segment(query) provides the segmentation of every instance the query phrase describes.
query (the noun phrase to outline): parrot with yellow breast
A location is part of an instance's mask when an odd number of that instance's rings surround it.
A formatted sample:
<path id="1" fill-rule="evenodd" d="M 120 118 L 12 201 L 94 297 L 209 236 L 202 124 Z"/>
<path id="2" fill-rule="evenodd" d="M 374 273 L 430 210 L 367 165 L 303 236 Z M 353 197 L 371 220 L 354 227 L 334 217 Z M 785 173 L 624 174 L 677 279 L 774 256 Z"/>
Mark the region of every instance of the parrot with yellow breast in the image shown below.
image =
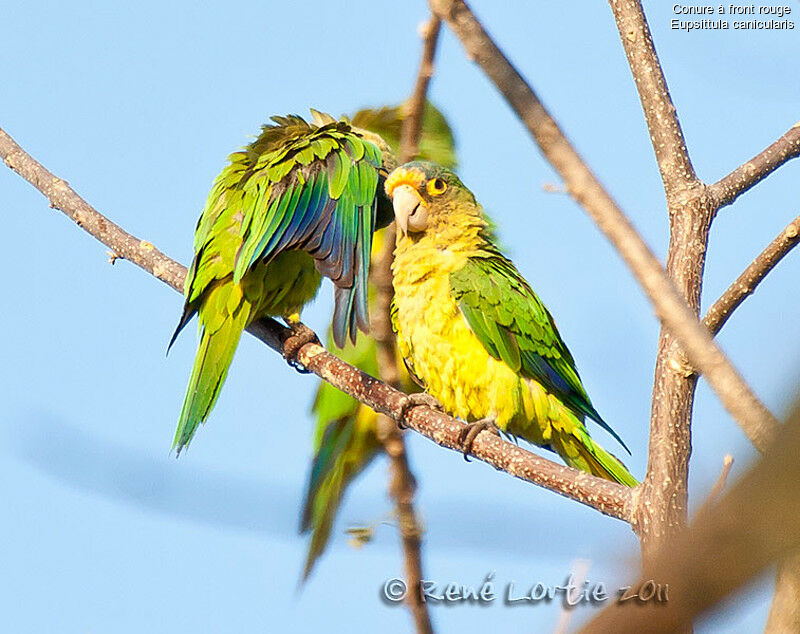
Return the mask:
<path id="1" fill-rule="evenodd" d="M 512 263 L 495 246 L 478 202 L 452 171 L 429 162 L 411 162 L 394 170 L 385 181 L 386 194 L 392 199 L 397 227 L 393 280 L 395 294 L 392 309 L 392 320 L 399 348 L 410 371 L 447 412 L 468 422 L 462 437 L 465 457 L 480 430 L 502 431 L 557 452 L 568 465 L 631 487 L 639 484 L 622 463 L 591 438 L 583 422 L 591 418 L 628 449 L 594 407 L 581 382 L 572 355 L 561 338 L 550 313 Z"/>

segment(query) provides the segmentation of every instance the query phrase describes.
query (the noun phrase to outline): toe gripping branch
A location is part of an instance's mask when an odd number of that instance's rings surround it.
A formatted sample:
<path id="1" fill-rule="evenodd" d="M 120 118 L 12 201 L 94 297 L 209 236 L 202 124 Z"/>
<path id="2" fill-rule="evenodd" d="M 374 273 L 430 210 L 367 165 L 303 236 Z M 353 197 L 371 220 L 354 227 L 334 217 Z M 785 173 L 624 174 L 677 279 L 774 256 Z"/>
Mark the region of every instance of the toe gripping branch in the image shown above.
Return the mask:
<path id="1" fill-rule="evenodd" d="M 465 461 L 470 462 L 468 454 L 471 453 L 473 444 L 478 435 L 483 431 L 487 431 L 500 437 L 500 430 L 493 419 L 485 418 L 466 424 L 459 434 L 459 441 L 462 447 L 463 456 Z"/>
<path id="2" fill-rule="evenodd" d="M 404 396 L 396 413 L 395 419 L 400 429 L 407 429 L 406 417 L 411 410 L 415 407 L 424 406 L 437 411 L 443 411 L 443 407 L 434 397 L 426 393 L 422 392 Z"/>
<path id="3" fill-rule="evenodd" d="M 288 324 L 291 332 L 284 340 L 283 345 L 283 355 L 288 364 L 295 369 L 298 373 L 306 374 L 310 372 L 298 359 L 298 353 L 303 346 L 309 343 L 313 343 L 321 345 L 320 341 L 315 332 L 307 326 L 299 322 L 292 322 Z"/>

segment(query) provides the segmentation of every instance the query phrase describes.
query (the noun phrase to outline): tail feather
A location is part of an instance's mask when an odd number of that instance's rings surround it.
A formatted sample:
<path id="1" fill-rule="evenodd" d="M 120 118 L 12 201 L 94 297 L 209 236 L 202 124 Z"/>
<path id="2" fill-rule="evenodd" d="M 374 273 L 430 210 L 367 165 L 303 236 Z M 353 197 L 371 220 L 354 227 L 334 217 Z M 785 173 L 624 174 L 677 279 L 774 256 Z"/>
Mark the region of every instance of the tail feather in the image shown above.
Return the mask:
<path id="1" fill-rule="evenodd" d="M 575 468 L 586 471 L 594 475 L 627 486 L 636 487 L 639 483 L 621 461 L 594 441 L 581 425 L 569 431 L 555 431 L 552 441 L 553 447 L 567 464 Z"/>
<path id="2" fill-rule="evenodd" d="M 313 461 L 301 521 L 301 532 L 312 532 L 302 578 L 303 582 L 308 578 L 317 560 L 326 547 L 340 505 L 345 493 L 353 479 L 367 466 L 378 452 L 379 446 L 375 432 L 376 414 L 359 403 L 357 413 L 328 423 Z"/>
<path id="3" fill-rule="evenodd" d="M 182 314 L 178 324 L 172 336 L 171 337 L 167 347 L 167 355 L 180 333 L 188 323 L 197 311 L 193 306 L 190 306 L 189 302 L 185 302 Z"/>
<path id="4" fill-rule="evenodd" d="M 179 454 L 190 442 L 198 426 L 205 421 L 217 399 L 242 333 L 247 324 L 250 311 L 250 305 L 245 302 L 213 328 L 209 324 L 204 322 L 202 308 L 200 314 L 202 330 L 201 338 L 172 446 Z M 219 287 L 211 293 L 224 293 L 226 289 Z M 215 298 L 209 297 L 213 306 Z"/>

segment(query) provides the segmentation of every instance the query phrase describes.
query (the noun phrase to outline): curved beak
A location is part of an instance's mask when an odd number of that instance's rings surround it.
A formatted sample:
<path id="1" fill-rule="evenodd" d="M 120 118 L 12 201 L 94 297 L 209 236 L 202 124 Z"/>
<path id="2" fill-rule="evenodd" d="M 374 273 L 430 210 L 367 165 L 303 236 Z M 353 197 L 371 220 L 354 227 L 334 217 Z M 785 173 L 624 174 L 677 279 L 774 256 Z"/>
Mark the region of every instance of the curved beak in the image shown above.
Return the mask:
<path id="1" fill-rule="evenodd" d="M 417 191 L 411 185 L 403 184 L 396 187 L 392 193 L 392 199 L 394 212 L 398 227 L 404 236 L 408 233 L 409 223 L 410 216 L 415 213 L 420 206 L 425 209 L 426 205 Z"/>

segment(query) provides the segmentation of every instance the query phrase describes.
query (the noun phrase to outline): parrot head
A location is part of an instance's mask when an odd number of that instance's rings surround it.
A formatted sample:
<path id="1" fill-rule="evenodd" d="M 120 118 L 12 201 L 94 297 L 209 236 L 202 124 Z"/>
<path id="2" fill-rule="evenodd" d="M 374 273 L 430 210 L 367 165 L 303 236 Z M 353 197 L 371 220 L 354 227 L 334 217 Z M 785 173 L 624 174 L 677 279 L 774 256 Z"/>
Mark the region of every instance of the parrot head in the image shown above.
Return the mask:
<path id="1" fill-rule="evenodd" d="M 481 209 L 471 192 L 465 187 L 454 173 L 439 165 L 430 162 L 416 161 L 398 167 L 386 179 L 385 190 L 393 205 L 395 218 L 400 236 L 413 238 L 452 224 L 457 217 L 459 221 L 474 219 L 477 223 L 484 224 Z"/>

